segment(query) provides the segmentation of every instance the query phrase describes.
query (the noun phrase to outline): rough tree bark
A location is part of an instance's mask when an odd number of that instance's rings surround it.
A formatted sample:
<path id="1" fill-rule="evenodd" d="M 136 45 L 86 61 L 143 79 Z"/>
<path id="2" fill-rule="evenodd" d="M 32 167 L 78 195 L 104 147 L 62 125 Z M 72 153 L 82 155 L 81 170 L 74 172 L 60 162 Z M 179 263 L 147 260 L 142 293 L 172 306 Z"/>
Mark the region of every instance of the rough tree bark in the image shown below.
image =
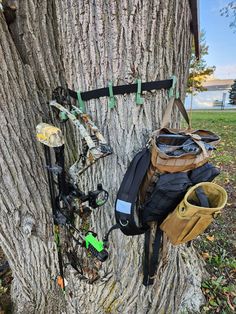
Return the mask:
<path id="1" fill-rule="evenodd" d="M 38 123 L 49 119 L 47 100 L 56 86 L 66 83 L 73 89 L 88 90 L 106 86 L 111 79 L 114 84 L 129 84 L 139 77 L 144 81 L 149 81 L 168 78 L 174 74 L 178 77 L 178 88 L 183 99 L 188 70 L 191 42 L 190 24 L 191 16 L 188 1 L 160 0 L 143 1 L 137 0 L 111 1 L 61 0 L 54 1 L 22 0 L 18 2 L 17 19 L 8 29 L 2 13 L 0 16 L 0 56 L 1 62 L 0 83 L 0 108 L 1 112 L 0 133 L 1 152 L 0 157 L 1 182 L 0 189 L 0 233 L 1 245 L 9 261 L 13 273 L 12 296 L 16 313 L 177 313 L 186 310 L 197 311 L 204 300 L 200 288 L 202 270 L 194 250 L 183 245 L 176 248 L 169 246 L 166 258 L 160 264 L 154 286 L 146 288 L 142 284 L 142 236 L 127 238 L 118 231 L 112 232 L 109 261 L 103 266 L 100 279 L 92 285 L 78 279 L 69 266 L 66 273 L 68 282 L 67 293 L 63 296 L 53 280 L 57 273 L 56 249 L 53 240 L 51 211 L 48 193 L 46 176 L 43 170 L 43 153 L 41 145 L 35 142 L 35 127 Z M 109 204 L 105 208 L 95 212 L 92 218 L 93 226 L 101 237 L 114 221 L 113 212 L 115 194 L 127 166 L 134 155 L 144 144 L 151 131 L 158 128 L 167 100 L 167 91 L 161 90 L 145 94 L 145 102 L 143 106 L 136 106 L 133 95 L 118 96 L 116 108 L 109 110 L 107 104 L 107 99 L 103 98 L 86 103 L 87 112 L 90 113 L 113 148 L 114 154 L 101 160 L 80 178 L 81 187 L 94 188 L 97 182 L 101 182 L 109 190 L 110 196 Z M 172 126 L 180 123 L 176 112 L 173 116 Z"/>

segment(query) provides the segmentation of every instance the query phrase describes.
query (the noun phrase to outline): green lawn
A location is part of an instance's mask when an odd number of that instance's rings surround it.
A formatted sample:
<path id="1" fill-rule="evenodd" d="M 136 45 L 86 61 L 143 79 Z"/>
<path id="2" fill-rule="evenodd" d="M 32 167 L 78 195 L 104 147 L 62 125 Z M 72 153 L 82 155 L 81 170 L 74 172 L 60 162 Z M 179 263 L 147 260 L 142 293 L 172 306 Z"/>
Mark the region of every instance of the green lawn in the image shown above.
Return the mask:
<path id="1" fill-rule="evenodd" d="M 227 190 L 229 198 L 228 203 L 221 217 L 214 222 L 201 237 L 192 242 L 206 262 L 206 268 L 209 274 L 202 284 L 202 288 L 206 297 L 207 303 L 202 309 L 201 313 L 211 313 L 230 314 L 236 312 L 236 240 L 235 232 L 236 212 L 236 111 L 225 112 L 221 111 L 217 112 L 213 111 L 200 111 L 192 113 L 192 128 L 197 129 L 207 129 L 216 133 L 221 137 L 221 141 L 218 145 L 211 162 L 221 169 L 221 175 L 216 178 L 215 182 L 221 185 Z"/>

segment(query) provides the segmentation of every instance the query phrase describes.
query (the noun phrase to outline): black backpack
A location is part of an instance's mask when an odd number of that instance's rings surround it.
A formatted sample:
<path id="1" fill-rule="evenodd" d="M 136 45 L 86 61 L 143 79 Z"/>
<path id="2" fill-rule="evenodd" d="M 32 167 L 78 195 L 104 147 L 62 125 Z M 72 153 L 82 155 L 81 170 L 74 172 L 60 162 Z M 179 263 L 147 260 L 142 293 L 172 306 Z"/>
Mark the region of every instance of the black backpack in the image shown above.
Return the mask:
<path id="1" fill-rule="evenodd" d="M 145 148 L 135 155 L 126 172 L 119 188 L 115 204 L 115 212 L 116 224 L 111 227 L 104 240 L 107 241 L 111 231 L 115 229 L 120 229 L 125 235 L 130 236 L 137 235 L 145 233 L 144 252 L 144 257 L 143 274 L 144 272 L 143 284 L 147 286 L 153 284 L 154 278 L 158 263 L 159 253 L 159 249 L 161 245 L 162 237 L 162 232 L 159 226 L 169 214 L 179 203 L 183 198 L 188 188 L 200 182 L 210 182 L 219 174 L 219 170 L 209 163 L 190 171 L 186 172 L 168 173 L 160 174 L 153 190 L 149 198 L 141 205 L 139 201 L 139 191 L 146 173 L 150 165 L 151 154 L 148 148 Z M 152 243 L 152 254 L 150 254 L 150 238 L 151 234 L 150 223 L 153 221 L 157 222 L 157 227 L 155 233 L 155 239 Z"/>

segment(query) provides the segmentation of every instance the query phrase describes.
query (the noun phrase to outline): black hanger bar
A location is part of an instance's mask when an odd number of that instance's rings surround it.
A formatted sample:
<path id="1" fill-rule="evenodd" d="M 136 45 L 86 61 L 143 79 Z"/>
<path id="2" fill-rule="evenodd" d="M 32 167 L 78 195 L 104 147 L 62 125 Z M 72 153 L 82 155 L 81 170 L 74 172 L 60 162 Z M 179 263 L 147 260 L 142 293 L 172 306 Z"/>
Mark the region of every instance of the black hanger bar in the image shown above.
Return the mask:
<path id="1" fill-rule="evenodd" d="M 142 83 L 141 86 L 141 90 L 144 91 L 167 89 L 171 88 L 173 80 L 169 79 L 170 80 L 155 81 Z M 82 100 L 87 101 L 93 99 L 95 99 L 101 97 L 109 96 L 109 88 L 107 87 L 103 88 L 84 92 L 81 92 L 81 96 Z M 138 84 L 136 82 L 136 84 L 113 86 L 113 94 L 116 95 L 133 93 L 137 92 L 137 88 Z M 69 94 L 72 98 L 77 99 L 77 92 L 72 90 L 68 89 Z"/>

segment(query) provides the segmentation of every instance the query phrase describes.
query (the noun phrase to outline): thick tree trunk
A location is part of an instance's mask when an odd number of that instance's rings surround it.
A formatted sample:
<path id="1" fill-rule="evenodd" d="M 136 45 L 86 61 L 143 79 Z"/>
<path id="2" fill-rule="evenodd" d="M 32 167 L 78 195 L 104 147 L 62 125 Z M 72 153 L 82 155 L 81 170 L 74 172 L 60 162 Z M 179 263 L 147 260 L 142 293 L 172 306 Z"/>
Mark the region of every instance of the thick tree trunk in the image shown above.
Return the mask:
<path id="1" fill-rule="evenodd" d="M 42 148 L 35 140 L 35 127 L 40 121 L 49 119 L 47 102 L 54 87 L 66 81 L 72 89 L 88 90 L 106 86 L 111 79 L 114 84 L 129 84 L 139 77 L 144 81 L 161 80 L 176 74 L 178 81 L 178 88 L 183 99 L 188 70 L 191 43 L 190 24 L 191 17 L 188 1 L 161 0 L 143 1 L 139 0 L 111 1 L 96 0 L 95 2 L 83 0 L 47 1 L 26 0 L 20 1 L 16 20 L 10 27 L 10 34 L 1 13 L 0 26 L 0 56 L 1 60 L 0 93 L 1 125 L 0 123 L 1 167 L 2 183 L 0 189 L 0 233 L 1 245 L 10 263 L 14 277 L 12 293 L 16 313 L 117 313 L 179 313 L 185 309 L 197 311 L 203 300 L 200 286 L 202 269 L 193 249 L 182 246 L 175 248 L 169 246 L 167 255 L 160 263 L 157 277 L 153 286 L 146 288 L 142 285 L 142 237 L 125 237 L 118 231 L 113 231 L 109 250 L 110 256 L 100 273 L 101 278 L 92 285 L 79 279 L 69 266 L 66 273 L 68 285 L 65 297 L 60 293 L 53 280 L 57 273 L 57 262 L 52 233 L 52 220 L 45 173 L 43 169 L 43 155 Z M 135 154 L 144 144 L 151 131 L 158 128 L 167 100 L 167 92 L 163 90 L 145 94 L 145 102 L 143 106 L 136 106 L 133 95 L 118 96 L 116 108 L 108 109 L 106 97 L 86 103 L 86 108 L 111 144 L 115 154 L 100 161 L 79 178 L 82 188 L 90 189 L 95 187 L 97 182 L 101 182 L 109 190 L 110 196 L 109 205 L 93 213 L 92 224 L 101 237 L 114 221 L 113 209 L 115 195 L 128 164 Z M 178 124 L 178 115 L 174 114 L 172 126 Z"/>
<path id="2" fill-rule="evenodd" d="M 1 116 L 0 120 L 1 170 L 2 181 L 0 191 L 1 208 L 0 223 L 0 233 L 1 245 L 8 259 L 13 272 L 14 280 L 12 286 L 12 297 L 15 304 L 17 313 L 32 313 L 59 312 L 61 300 L 58 289 L 55 291 L 54 279 L 57 273 L 57 265 L 55 261 L 55 246 L 53 241 L 52 224 L 52 219 L 46 179 L 44 175 L 42 159 L 43 151 L 41 145 L 36 145 L 35 136 L 35 126 L 47 113 L 46 102 L 48 89 L 57 82 L 56 67 L 58 63 L 54 57 L 54 48 L 47 46 L 47 41 L 38 35 L 43 35 L 43 29 L 32 31 L 32 15 L 36 8 L 21 8 L 18 13 L 18 25 L 12 25 L 10 34 L 2 14 L 0 18 L 0 53 L 1 65 L 0 102 Z M 52 32 L 45 29 L 43 37 L 47 39 Z M 49 53 L 46 60 L 44 54 L 47 55 L 47 50 Z M 14 33 L 14 28 L 18 31 Z"/>

